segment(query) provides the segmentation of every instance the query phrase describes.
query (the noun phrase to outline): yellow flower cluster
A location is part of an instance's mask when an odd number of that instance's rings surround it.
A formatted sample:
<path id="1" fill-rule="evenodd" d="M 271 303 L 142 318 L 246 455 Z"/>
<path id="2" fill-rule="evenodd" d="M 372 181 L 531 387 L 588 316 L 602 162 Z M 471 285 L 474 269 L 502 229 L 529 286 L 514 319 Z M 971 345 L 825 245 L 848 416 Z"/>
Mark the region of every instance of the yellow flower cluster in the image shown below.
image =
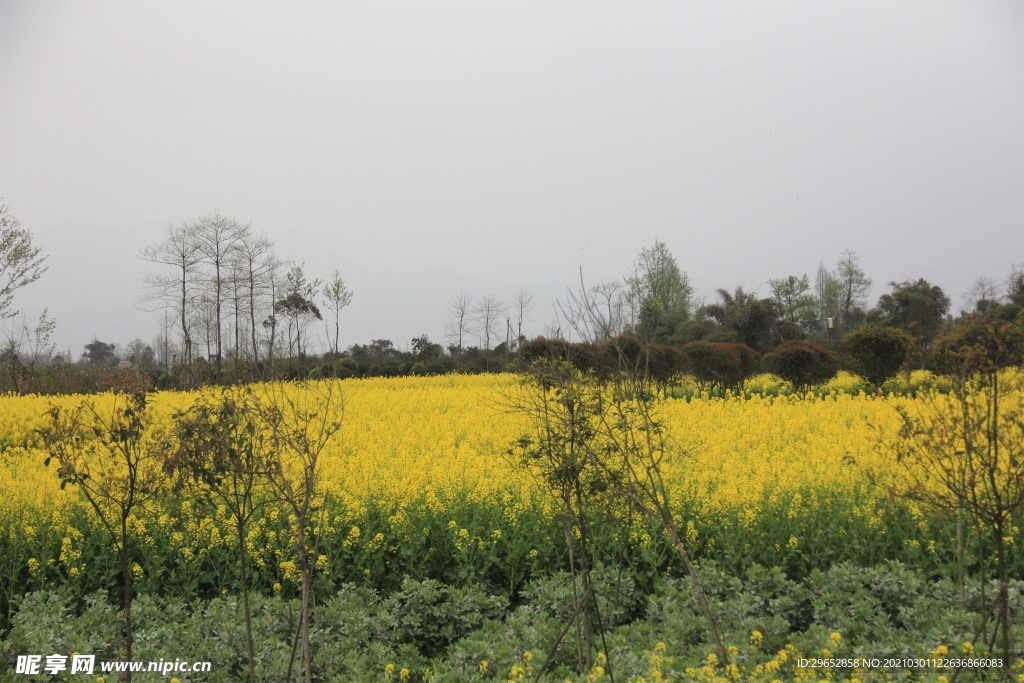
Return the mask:
<path id="1" fill-rule="evenodd" d="M 430 510 L 445 511 L 453 500 L 498 503 L 514 529 L 537 498 L 538 482 L 511 466 L 502 455 L 527 429 L 522 417 L 508 406 L 518 381 L 512 374 L 357 380 L 338 382 L 346 400 L 342 428 L 323 455 L 321 484 L 331 497 L 333 524 L 358 518 L 370 501 L 385 501 L 396 524 L 406 518 L 402 507 L 414 501 Z M 780 397 L 665 399 L 657 412 L 669 434 L 671 450 L 663 462 L 665 479 L 675 499 L 691 501 L 698 513 L 715 516 L 728 511 L 752 526 L 764 505 L 785 504 L 791 516 L 800 517 L 813 502 L 805 498 L 808 490 L 821 489 L 860 492 L 857 513 L 875 525 L 882 523 L 867 487 L 868 474 L 892 471 L 879 438 L 894 438 L 900 424 L 896 406 L 911 406 L 916 398 L 837 394 L 823 397 L 799 394 Z M 55 466 L 46 467 L 37 434 L 52 403 L 71 409 L 81 403 L 81 397 L 2 396 L 0 402 L 0 523 L 15 536 L 30 542 L 41 520 L 60 533 L 60 563 L 70 571 L 80 563 L 80 539 L 67 530 L 68 506 L 75 506 L 79 515 L 92 516 L 71 486 L 61 491 Z M 190 518 L 186 499 L 180 511 L 184 525 L 170 540 L 186 558 L 200 557 L 208 549 L 234 543 L 229 511 L 221 509 L 215 517 Z M 158 429 L 169 429 L 174 412 L 187 409 L 201 392 L 214 396 L 218 389 L 200 392 L 155 394 L 151 400 Z M 154 509 L 132 520 L 132 533 L 143 542 L 167 526 L 166 510 Z M 286 541 L 258 521 L 249 531 L 247 542 L 259 565 L 258 547 L 278 547 Z M 503 538 L 498 530 L 480 539 L 451 522 L 459 547 L 497 543 Z M 344 545 L 374 549 L 386 543 L 382 535 L 363 540 L 358 526 L 349 527 Z M 109 394 L 89 398 L 101 415 L 111 413 L 118 398 Z M 688 522 L 684 535 L 690 544 L 698 540 L 697 527 Z M 282 391 L 316 393 L 313 389 L 287 384 Z M 802 547 L 795 535 L 787 544 L 792 551 Z M 291 580 L 290 568 L 282 564 L 282 579 Z"/>

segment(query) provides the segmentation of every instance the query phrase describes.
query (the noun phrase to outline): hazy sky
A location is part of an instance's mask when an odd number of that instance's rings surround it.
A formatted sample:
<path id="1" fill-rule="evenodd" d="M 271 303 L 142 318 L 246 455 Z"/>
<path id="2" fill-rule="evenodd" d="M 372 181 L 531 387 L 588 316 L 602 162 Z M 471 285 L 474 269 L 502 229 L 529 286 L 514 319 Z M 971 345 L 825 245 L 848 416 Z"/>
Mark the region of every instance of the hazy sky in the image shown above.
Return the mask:
<path id="1" fill-rule="evenodd" d="M 890 280 L 924 277 L 943 287 L 955 303 L 981 274 L 999 279 L 1024 258 L 1024 2 L 261 2 L 2 2 L 0 6 L 0 195 L 49 256 L 49 273 L 16 297 L 15 306 L 34 316 L 45 306 L 57 317 L 59 346 L 77 355 L 93 336 L 118 343 L 154 336 L 157 315 L 139 309 L 140 249 L 160 239 L 163 227 L 218 211 L 269 235 L 283 257 L 305 262 L 308 274 L 324 277 L 338 268 L 356 294 L 343 316 L 341 345 L 387 337 L 403 348 L 418 333 L 442 339 L 448 301 L 456 294 L 510 296 L 515 289 L 533 290 L 538 302 L 524 331 L 537 335 L 552 318 L 550 303 L 583 274 L 591 282 L 622 278 L 641 248 L 661 238 L 708 301 L 716 288 L 742 285 L 768 296 L 767 278 L 809 273 L 851 247 L 875 284 L 872 304 Z"/>

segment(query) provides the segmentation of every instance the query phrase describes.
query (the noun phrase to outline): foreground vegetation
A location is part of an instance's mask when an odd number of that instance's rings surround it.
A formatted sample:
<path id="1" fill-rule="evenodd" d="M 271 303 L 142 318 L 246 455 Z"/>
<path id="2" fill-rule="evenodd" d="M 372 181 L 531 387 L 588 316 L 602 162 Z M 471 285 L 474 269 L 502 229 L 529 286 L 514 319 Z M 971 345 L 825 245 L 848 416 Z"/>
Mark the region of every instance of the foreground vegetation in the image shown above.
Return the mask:
<path id="1" fill-rule="evenodd" d="M 245 561 L 240 563 L 236 515 L 201 476 L 179 480 L 166 468 L 197 405 L 218 406 L 221 390 L 153 395 L 147 404 L 144 440 L 166 485 L 125 516 L 137 659 L 195 655 L 215 662 L 213 680 L 247 680 L 245 620 L 239 601 L 244 586 L 250 591 L 256 681 L 285 679 L 305 591 L 311 601 L 309 677 L 343 680 L 533 680 L 611 680 L 789 680 L 823 673 L 794 667 L 800 656 L 956 653 L 998 651 L 991 612 L 998 589 L 978 577 L 994 578 L 990 533 L 914 498 L 895 495 L 907 474 L 893 466 L 902 413 L 951 399 L 928 388 L 938 382 L 918 373 L 899 394 L 852 393 L 860 381 L 842 376 L 828 388 L 795 393 L 775 378 L 757 378 L 736 395 L 709 396 L 690 389 L 657 401 L 673 444 L 662 466 L 680 528 L 716 617 L 731 669 L 720 661 L 678 556 L 660 528 L 628 506 L 615 510 L 596 502 L 589 514 L 589 559 L 602 641 L 590 662 L 568 627 L 577 601 L 564 514 L 539 481 L 506 454 L 528 427 L 525 415 L 512 410 L 521 382 L 512 376 L 376 379 L 229 391 L 230 396 L 266 390 L 314 406 L 328 386 L 345 397 L 341 430 L 324 444 L 305 519 L 269 482 L 255 487 L 251 518 L 243 530 Z M 102 527 L 106 507 L 91 507 L 66 468 L 45 467 L 47 423 L 55 405 L 70 415 L 80 398 L 8 397 L 1 399 L 0 553 L 5 661 L 27 652 L 93 651 L 114 659 L 123 618 L 115 606 L 122 591 L 122 544 Z M 1024 556 L 1010 527 L 1007 541 L 1011 613 L 1021 604 Z M 110 417 L 126 407 L 125 395 L 94 396 L 95 415 Z M 299 528 L 307 545 L 303 562 L 295 542 Z M 961 672 L 959 681 L 998 672 Z M 835 677 L 858 677 L 857 671 L 839 670 Z"/>
<path id="2" fill-rule="evenodd" d="M 909 655 L 931 658 L 979 657 L 986 646 L 971 643 L 980 612 L 980 592 L 972 587 L 967 608 L 961 607 L 958 587 L 949 580 L 936 581 L 895 561 L 863 569 L 846 562 L 794 582 L 778 570 L 751 565 L 741 580 L 709 562 L 699 571 L 726 642 L 733 666 L 719 667 L 697 605 L 685 579 L 669 574 L 647 588 L 633 571 L 604 567 L 595 574 L 608 627 L 607 653 L 587 675 L 576 675 L 576 651 L 567 639 L 555 646 L 569 614 L 571 583 L 567 572 L 557 572 L 527 583 L 514 601 L 480 583 L 451 586 L 429 579 L 408 579 L 388 594 L 353 583 L 342 584 L 320 602 L 313 642 L 324 643 L 313 660 L 314 680 L 377 681 L 506 681 L 533 680 L 552 647 L 556 666 L 543 680 L 556 681 L 683 681 L 941 680 L 952 672 L 928 666 L 917 669 L 857 670 L 847 667 L 824 670 L 798 666 L 801 658 L 899 657 Z M 246 681 L 245 626 L 239 599 L 235 594 L 202 601 L 145 593 L 136 601 L 137 637 L 136 660 L 208 658 L 215 669 L 208 679 L 180 677 L 184 680 Z M 0 651 L 6 660 L 25 652 L 91 652 L 103 659 L 118 659 L 119 611 L 101 591 L 76 602 L 61 591 L 27 594 Z M 257 681 L 285 681 L 299 602 L 276 595 L 258 595 L 251 604 L 257 637 Z M 959 680 L 998 680 L 998 667 L 962 672 Z M 1024 606 L 1024 582 L 1013 582 L 1014 610 Z M 0 682 L 24 677 L 0 674 Z"/>

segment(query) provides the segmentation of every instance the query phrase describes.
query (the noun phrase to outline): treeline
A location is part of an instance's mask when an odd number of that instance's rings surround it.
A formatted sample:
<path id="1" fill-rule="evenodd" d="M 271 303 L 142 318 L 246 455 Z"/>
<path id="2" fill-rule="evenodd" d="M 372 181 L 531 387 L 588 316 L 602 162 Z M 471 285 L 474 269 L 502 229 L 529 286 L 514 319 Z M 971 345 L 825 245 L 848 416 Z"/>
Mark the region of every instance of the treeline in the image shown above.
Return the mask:
<path id="1" fill-rule="evenodd" d="M 556 305 L 556 318 L 531 345 L 523 329 L 534 304 L 533 295 L 522 289 L 510 297 L 457 295 L 449 301 L 444 344 L 420 334 L 405 349 L 386 338 L 340 348 L 341 315 L 354 296 L 337 269 L 326 281 L 306 274 L 304 264 L 279 257 L 270 238 L 250 227 L 216 213 L 165 228 L 160 239 L 144 248 L 139 257 L 151 266 L 142 283 L 140 302 L 160 314 L 159 330 L 149 344 L 138 338 L 123 347 L 94 338 L 76 359 L 70 350 L 58 354 L 51 340 L 56 323 L 45 310 L 37 320 L 5 325 L 5 344 L 0 353 L 0 391 L 23 393 L 88 393 L 113 389 L 189 389 L 205 385 L 315 377 L 365 377 L 513 371 L 543 346 L 548 354 L 577 356 L 584 366 L 589 363 L 570 342 L 625 340 L 643 350 L 653 376 L 664 383 L 686 374 L 708 389 L 736 387 L 752 374 L 771 371 L 800 387 L 821 382 L 843 367 L 878 385 L 901 369 L 934 367 L 934 343 L 962 320 L 988 320 L 1023 327 L 1024 272 L 1013 270 L 1001 284 L 983 276 L 967 294 L 968 311 L 954 319 L 948 295 L 926 279 L 892 282 L 873 307 L 867 302 L 872 284 L 854 251 L 841 252 L 833 269 L 820 264 L 813 276 L 792 274 L 768 280 L 769 297 L 742 288 L 718 289 L 710 300 L 699 300 L 686 274 L 663 241 L 641 250 L 628 274 L 620 280 L 581 286 Z M 21 245 L 21 254 L 0 254 L 0 261 L 26 272 L 18 288 L 42 276 L 44 256 L 31 245 L 31 235 L 3 208 L 4 233 Z M 11 320 L 12 286 L 0 291 L 0 314 Z"/>
<path id="2" fill-rule="evenodd" d="M 1002 288 L 987 278 L 980 278 L 968 294 L 973 311 L 962 311 L 955 319 L 950 313 L 951 301 L 941 288 L 924 280 L 892 282 L 873 308 L 866 308 L 871 281 L 860 267 L 856 253 L 843 251 L 834 270 L 819 266 L 813 288 L 807 274 L 769 280 L 772 296 L 762 298 L 741 288 L 718 290 L 714 302 L 696 305 L 690 283 L 663 242 L 658 242 L 641 252 L 632 274 L 621 282 L 579 287 L 560 308 L 569 330 L 581 343 L 570 342 L 565 335 L 536 339 L 525 344 L 520 352 L 523 364 L 543 357 L 572 361 L 578 368 L 599 373 L 620 371 L 623 364 L 642 368 L 652 381 L 666 387 L 685 375 L 693 378 L 701 390 L 736 389 L 755 373 L 770 372 L 790 382 L 798 389 L 827 381 L 843 368 L 878 387 L 902 370 L 925 369 L 948 373 L 948 349 L 970 339 L 974 345 L 1001 346 L 1009 358 L 1020 355 L 1024 331 L 1024 272 L 1015 270 L 1008 275 Z"/>

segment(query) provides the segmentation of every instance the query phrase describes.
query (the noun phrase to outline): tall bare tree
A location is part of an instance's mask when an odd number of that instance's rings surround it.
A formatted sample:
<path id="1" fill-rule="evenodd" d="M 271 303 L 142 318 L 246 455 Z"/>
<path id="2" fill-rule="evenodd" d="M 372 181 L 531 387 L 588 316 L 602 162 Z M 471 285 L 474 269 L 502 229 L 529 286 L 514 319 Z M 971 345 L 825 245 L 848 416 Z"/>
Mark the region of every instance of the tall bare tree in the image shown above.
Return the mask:
<path id="1" fill-rule="evenodd" d="M 234 220 L 215 212 L 198 220 L 194 224 L 195 236 L 200 260 L 207 268 L 207 285 L 205 295 L 209 301 L 212 314 L 212 330 L 216 347 L 215 365 L 218 370 L 222 368 L 223 344 L 223 316 L 225 300 L 225 281 L 230 272 L 230 266 L 245 228 Z"/>
<path id="2" fill-rule="evenodd" d="M 269 298 L 270 276 L 273 263 L 272 242 L 263 235 L 249 230 L 245 231 L 240 240 L 236 253 L 242 267 L 242 276 L 244 280 L 243 290 L 247 307 L 252 359 L 255 364 L 259 362 L 258 326 L 264 317 L 264 304 L 268 312 L 272 307 L 273 300 Z"/>
<path id="3" fill-rule="evenodd" d="M 191 364 L 193 353 L 193 342 L 190 313 L 197 291 L 199 275 L 198 268 L 201 257 L 193 226 L 187 223 L 168 225 L 164 230 L 163 240 L 144 249 L 140 255 L 143 260 L 168 268 L 148 273 L 144 278 L 144 291 L 142 300 L 173 311 L 182 335 L 182 363 Z"/>
<path id="4" fill-rule="evenodd" d="M 460 352 L 463 347 L 464 335 L 472 332 L 473 310 L 473 299 L 464 292 L 455 295 L 449 303 L 449 315 L 447 327 L 447 336 L 452 342 L 457 344 L 457 348 Z"/>
<path id="5" fill-rule="evenodd" d="M 242 329 L 248 325 L 245 319 L 245 303 L 246 299 L 244 267 L 236 248 L 234 256 L 229 263 L 229 275 L 227 279 L 227 300 L 231 314 L 229 339 L 234 346 L 230 349 L 236 371 L 241 361 L 249 355 L 242 347 L 243 339 Z"/>
<path id="6" fill-rule="evenodd" d="M 172 359 L 175 359 L 179 351 L 178 347 L 171 338 L 171 332 L 173 324 L 167 309 L 165 309 L 161 322 L 161 326 L 154 338 L 152 346 L 156 353 L 157 363 L 166 372 L 170 370 Z"/>
<path id="7" fill-rule="evenodd" d="M 475 320 L 485 350 L 491 350 L 491 338 L 497 335 L 498 324 L 506 310 L 505 302 L 493 295 L 487 295 L 479 301 L 474 309 Z"/>
<path id="8" fill-rule="evenodd" d="M 272 304 L 269 313 L 262 323 L 266 336 L 267 356 L 269 368 L 272 375 L 276 340 L 279 333 L 278 316 L 274 306 L 286 288 L 285 275 L 286 262 L 271 254 L 265 261 L 266 273 L 266 292 Z"/>
<path id="9" fill-rule="evenodd" d="M 530 292 L 526 290 L 518 290 L 513 294 L 512 303 L 513 310 L 516 315 L 516 326 L 517 328 L 516 341 L 517 346 L 523 338 L 522 330 L 524 321 L 527 315 L 534 307 L 534 295 Z"/>

